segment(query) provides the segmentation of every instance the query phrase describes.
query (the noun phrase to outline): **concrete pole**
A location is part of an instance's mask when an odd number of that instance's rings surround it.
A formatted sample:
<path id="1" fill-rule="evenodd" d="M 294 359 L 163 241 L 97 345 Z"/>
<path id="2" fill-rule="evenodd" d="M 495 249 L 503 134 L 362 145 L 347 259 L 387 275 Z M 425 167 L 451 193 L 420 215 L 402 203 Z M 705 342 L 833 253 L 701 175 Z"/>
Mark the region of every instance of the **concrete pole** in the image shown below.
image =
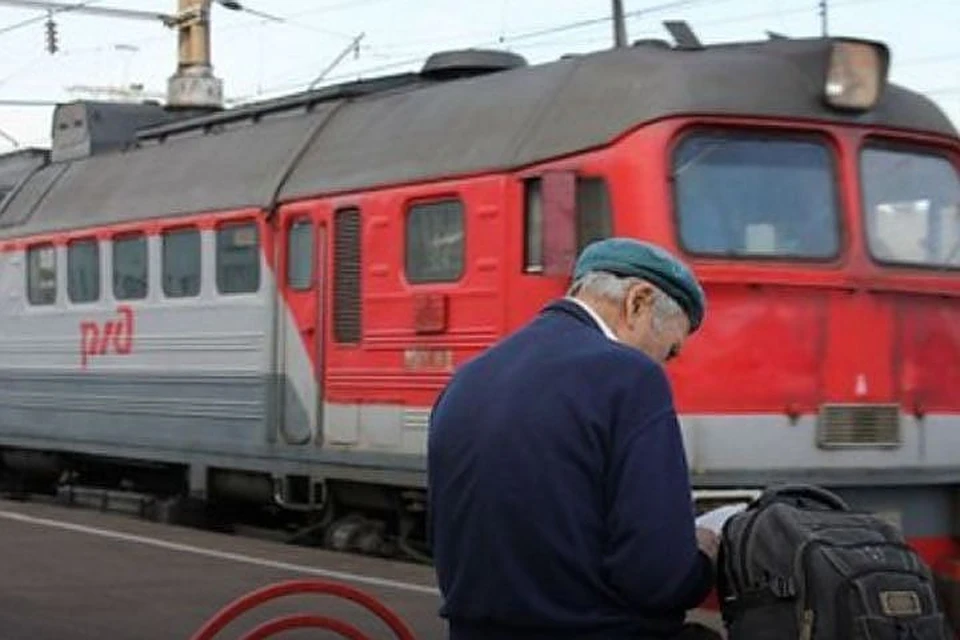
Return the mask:
<path id="1" fill-rule="evenodd" d="M 222 82 L 213 75 L 211 59 L 210 23 L 209 19 L 211 0 L 178 0 L 178 12 L 176 18 L 176 27 L 178 31 L 178 61 L 176 73 L 168 80 L 168 107 L 176 109 L 220 109 L 223 104 L 223 95 Z"/>

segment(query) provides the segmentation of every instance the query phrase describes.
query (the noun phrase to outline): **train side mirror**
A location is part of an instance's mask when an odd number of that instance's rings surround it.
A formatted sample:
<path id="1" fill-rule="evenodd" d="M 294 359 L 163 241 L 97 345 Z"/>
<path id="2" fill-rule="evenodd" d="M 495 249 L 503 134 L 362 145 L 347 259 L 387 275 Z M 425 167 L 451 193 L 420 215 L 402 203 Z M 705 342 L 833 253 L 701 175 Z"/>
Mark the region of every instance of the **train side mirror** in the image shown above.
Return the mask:
<path id="1" fill-rule="evenodd" d="M 543 218 L 543 275 L 567 277 L 571 276 L 577 253 L 576 222 L 576 174 L 572 171 L 553 171 L 542 174 L 541 179 Z"/>

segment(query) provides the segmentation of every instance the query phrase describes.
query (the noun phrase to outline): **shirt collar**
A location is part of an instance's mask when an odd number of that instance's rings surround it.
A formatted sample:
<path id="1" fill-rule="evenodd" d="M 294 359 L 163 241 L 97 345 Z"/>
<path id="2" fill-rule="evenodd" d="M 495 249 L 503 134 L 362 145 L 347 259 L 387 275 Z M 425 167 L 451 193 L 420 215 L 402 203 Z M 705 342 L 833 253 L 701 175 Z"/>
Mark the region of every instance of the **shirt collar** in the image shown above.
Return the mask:
<path id="1" fill-rule="evenodd" d="M 606 337 L 613 341 L 618 342 L 619 340 L 605 321 L 596 313 L 594 309 L 584 302 L 574 297 L 568 297 L 567 300 L 576 304 L 584 310 L 594 321 L 599 327 Z"/>

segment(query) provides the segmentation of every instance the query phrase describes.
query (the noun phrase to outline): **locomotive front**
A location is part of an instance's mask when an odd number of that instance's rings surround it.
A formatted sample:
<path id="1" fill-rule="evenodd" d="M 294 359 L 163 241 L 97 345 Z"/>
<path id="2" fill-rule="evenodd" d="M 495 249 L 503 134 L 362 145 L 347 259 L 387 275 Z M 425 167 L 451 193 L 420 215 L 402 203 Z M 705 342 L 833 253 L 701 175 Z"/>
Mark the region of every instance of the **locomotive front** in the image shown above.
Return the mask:
<path id="1" fill-rule="evenodd" d="M 709 321 L 672 370 L 696 484 L 708 498 L 712 489 L 755 488 L 781 481 L 812 482 L 834 488 L 856 507 L 888 516 L 949 583 L 960 552 L 960 400 L 955 391 L 960 383 L 960 155 L 956 131 L 927 100 L 887 83 L 888 51 L 877 43 L 834 39 L 826 51 L 822 88 L 816 108 L 796 107 L 778 117 L 756 112 L 683 118 L 650 126 L 648 134 L 662 144 L 660 170 L 640 184 L 668 204 L 662 221 L 653 229 L 639 221 L 621 223 L 641 235 L 651 234 L 687 255 L 704 281 L 710 303 Z M 655 147 L 638 135 L 636 152 L 648 158 Z"/>

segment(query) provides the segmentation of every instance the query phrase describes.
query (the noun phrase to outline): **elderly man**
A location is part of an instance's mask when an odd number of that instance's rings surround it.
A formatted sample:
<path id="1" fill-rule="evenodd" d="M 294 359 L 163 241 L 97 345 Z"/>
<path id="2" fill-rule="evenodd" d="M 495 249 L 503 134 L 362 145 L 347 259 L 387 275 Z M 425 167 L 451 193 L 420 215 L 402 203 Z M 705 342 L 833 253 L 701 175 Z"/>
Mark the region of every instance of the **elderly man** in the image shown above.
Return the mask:
<path id="1" fill-rule="evenodd" d="M 710 531 L 696 529 L 684 449 L 670 389 L 662 364 L 679 354 L 688 335 L 696 331 L 704 316 L 704 294 L 690 270 L 665 250 L 633 239 L 612 238 L 589 245 L 578 259 L 569 296 L 546 307 L 535 320 L 462 367 L 438 399 L 431 418 L 428 445 L 429 530 L 443 602 L 440 615 L 448 619 L 451 640 L 620 639 L 714 637 L 684 626 L 685 612 L 701 603 L 712 588 L 717 539 Z"/>

